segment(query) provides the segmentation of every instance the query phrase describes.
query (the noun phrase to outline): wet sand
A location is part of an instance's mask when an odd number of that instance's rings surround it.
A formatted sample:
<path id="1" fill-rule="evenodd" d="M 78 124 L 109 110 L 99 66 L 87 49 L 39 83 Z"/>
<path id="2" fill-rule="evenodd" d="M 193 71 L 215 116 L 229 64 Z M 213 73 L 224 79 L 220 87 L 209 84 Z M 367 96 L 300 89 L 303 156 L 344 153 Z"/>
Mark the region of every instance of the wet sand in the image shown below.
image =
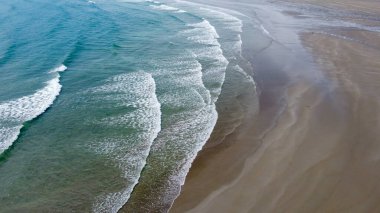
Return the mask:
<path id="1" fill-rule="evenodd" d="M 282 2 L 269 3 L 264 1 L 253 2 L 240 0 L 230 4 L 219 0 L 209 3 L 236 10 L 252 18 L 260 20 L 270 33 L 269 37 L 256 28 L 247 26 L 242 36 L 244 56 L 253 64 L 255 79 L 260 92 L 260 109 L 258 114 L 247 113 L 242 125 L 233 133 L 227 136 L 221 144 L 204 149 L 195 161 L 180 194 L 170 212 L 380 212 L 380 110 L 380 33 L 375 26 L 380 26 L 380 3 L 373 1 L 334 0 L 327 4 L 323 1 L 307 1 L 313 4 Z"/>

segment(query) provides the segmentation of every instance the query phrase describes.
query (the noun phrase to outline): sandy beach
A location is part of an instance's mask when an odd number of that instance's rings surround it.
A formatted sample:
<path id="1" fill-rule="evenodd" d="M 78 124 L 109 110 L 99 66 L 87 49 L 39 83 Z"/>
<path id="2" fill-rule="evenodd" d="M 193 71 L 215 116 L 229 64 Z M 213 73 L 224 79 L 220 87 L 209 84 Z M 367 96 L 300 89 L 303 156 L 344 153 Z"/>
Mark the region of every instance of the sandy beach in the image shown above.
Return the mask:
<path id="1" fill-rule="evenodd" d="M 232 133 L 227 135 L 222 142 L 208 146 L 199 154 L 191 169 L 181 193 L 169 212 L 380 212 L 380 131 L 380 59 L 380 3 L 374 0 L 357 1 L 345 0 L 324 1 L 320 0 L 300 1 L 257 1 L 239 0 L 232 3 L 219 0 L 207 2 L 211 5 L 231 9 L 250 17 L 245 22 L 243 36 L 243 56 L 253 64 L 253 73 L 259 93 L 259 111 L 251 110 L 256 108 L 249 96 L 238 97 L 245 100 L 246 113 L 240 126 Z M 253 24 L 258 19 L 264 31 Z M 227 115 L 220 115 L 221 120 Z"/>

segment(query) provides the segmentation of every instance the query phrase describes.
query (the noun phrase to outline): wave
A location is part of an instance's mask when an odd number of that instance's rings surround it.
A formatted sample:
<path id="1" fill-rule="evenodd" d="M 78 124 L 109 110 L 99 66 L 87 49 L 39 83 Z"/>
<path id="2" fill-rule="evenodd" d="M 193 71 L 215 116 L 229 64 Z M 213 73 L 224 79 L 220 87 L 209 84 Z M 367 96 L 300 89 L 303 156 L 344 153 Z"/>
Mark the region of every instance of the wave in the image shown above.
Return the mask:
<path id="1" fill-rule="evenodd" d="M 198 3 L 183 1 L 178 1 L 178 6 L 181 7 L 189 8 L 193 15 L 199 18 L 206 19 L 212 21 L 212 25 L 216 27 L 219 33 L 222 33 L 222 39 L 218 39 L 223 51 L 223 55 L 227 58 L 228 61 L 235 61 L 241 56 L 242 44 L 241 35 L 243 28 L 243 20 L 237 17 L 245 17 L 245 15 L 235 11 L 222 8 L 214 7 Z M 237 14 L 235 16 L 231 14 Z"/>
<path id="2" fill-rule="evenodd" d="M 220 44 L 218 40 L 220 37 L 215 28 L 210 22 L 205 19 L 199 23 L 189 24 L 187 25 L 193 29 L 184 30 L 181 34 L 187 37 L 187 39 L 193 41 L 198 44 L 200 44 L 203 46 L 192 49 L 192 51 L 196 59 L 201 62 L 202 66 L 202 80 L 204 85 L 210 92 L 212 99 L 212 103 L 216 102 L 221 91 L 221 89 L 225 79 L 225 71 L 227 66 L 229 62 L 228 61 L 223 54 Z"/>
<path id="3" fill-rule="evenodd" d="M 10 147 L 17 138 L 24 123 L 33 119 L 45 112 L 47 108 L 48 109 L 59 94 L 62 86 L 60 84 L 60 76 L 58 72 L 62 72 L 66 70 L 67 66 L 61 65 L 48 72 L 51 73 L 55 73 L 56 77 L 46 82 L 46 86 L 41 89 L 36 91 L 34 94 L 22 97 L 18 99 L 12 100 L 6 102 L 0 103 L 0 154 L 1 154 Z"/>
<path id="4" fill-rule="evenodd" d="M 165 11 L 171 11 L 179 13 L 182 13 L 187 12 L 178 8 L 173 7 L 162 4 L 160 5 L 150 5 L 153 9 Z"/>
<path id="5" fill-rule="evenodd" d="M 175 153 L 171 158 L 175 161 L 174 165 L 167 165 L 163 168 L 167 174 L 156 175 L 154 169 L 146 169 L 144 172 L 138 188 L 135 190 L 136 194 L 143 194 L 150 184 L 155 184 L 154 191 L 150 192 L 153 199 L 140 198 L 134 199 L 126 205 L 126 210 L 132 212 L 137 209 L 146 209 L 150 211 L 156 211 L 159 207 L 169 209 L 173 201 L 179 194 L 191 165 L 198 153 L 203 147 L 214 131 L 217 123 L 219 110 L 217 113 L 215 103 L 221 99 L 235 102 L 223 102 L 228 104 L 221 108 L 230 108 L 231 105 L 239 105 L 233 108 L 239 109 L 240 103 L 235 103 L 238 95 L 247 93 L 251 91 L 255 93 L 255 84 L 252 77 L 245 72 L 237 63 L 244 61 L 241 54 L 242 50 L 242 43 L 241 36 L 243 25 L 243 21 L 234 16 L 219 11 L 197 6 L 196 8 L 186 7 L 193 16 L 199 17 L 201 21 L 197 23 L 187 24 L 190 28 L 179 33 L 179 35 L 184 36 L 195 44 L 193 48 L 189 50 L 193 53 L 195 59 L 201 64 L 202 81 L 204 86 L 209 92 L 212 98 L 203 108 L 193 109 L 169 118 L 173 124 L 168 127 L 163 128 L 153 145 L 148 164 L 167 160 L 170 157 L 161 155 L 166 152 Z M 161 184 L 149 183 L 149 179 L 158 180 L 162 178 L 162 175 L 167 175 L 168 181 Z M 171 99 L 167 98 L 161 99 L 163 105 L 169 100 L 175 99 L 178 102 L 185 102 L 183 97 L 175 96 Z M 236 125 L 233 120 L 227 120 L 228 128 L 227 130 L 235 128 Z M 229 79 L 225 76 L 228 71 L 228 77 L 234 77 Z M 231 89 L 225 92 L 224 88 Z M 166 104 L 173 106 L 171 102 Z M 236 112 L 232 112 L 236 118 Z M 168 167 L 174 170 L 169 171 Z M 146 205 L 147 201 L 151 205 Z M 227 116 L 222 113 L 221 116 Z M 167 93 L 166 96 L 172 95 Z"/>
<path id="6" fill-rule="evenodd" d="M 220 116 L 209 141 L 206 145 L 206 148 L 212 147 L 217 145 L 224 141 L 224 138 L 231 133 L 234 132 L 237 127 L 240 126 L 247 112 L 246 105 L 254 106 L 249 109 L 253 111 L 258 110 L 256 88 L 256 84 L 249 73 L 253 74 L 252 65 L 246 60 L 242 54 L 242 40 L 241 36 L 243 28 L 243 20 L 251 20 L 245 15 L 235 11 L 216 7 L 211 7 L 201 4 L 181 1 L 181 5 L 189 6 L 195 10 L 188 10 L 193 11 L 198 17 L 202 17 L 207 19 L 214 25 L 218 32 L 220 37 L 219 42 L 223 51 L 223 54 L 227 59 L 229 63 L 225 73 L 225 80 L 223 84 L 223 89 L 218 97 L 217 109 Z M 241 99 L 236 99 L 239 97 L 253 97 L 252 102 L 245 102 L 249 100 Z"/>
<path id="7" fill-rule="evenodd" d="M 191 1 L 176 0 L 179 5 L 181 6 L 190 7 L 193 14 L 201 14 L 198 16 L 203 17 L 209 17 L 213 19 L 214 20 L 218 20 L 224 24 L 223 29 L 227 29 L 232 31 L 241 33 L 242 31 L 243 24 L 242 20 L 237 17 L 238 16 L 242 16 L 246 17 L 245 15 L 233 10 L 217 7 L 212 6 L 200 3 L 190 2 Z M 238 15 L 237 16 L 232 15 L 230 14 L 234 14 Z"/>
<path id="8" fill-rule="evenodd" d="M 224 32 L 228 32 L 227 35 L 229 39 L 225 39 L 222 43 L 223 43 L 222 47 L 223 51 L 228 60 L 234 60 L 238 57 L 241 57 L 241 52 L 242 48 L 241 47 L 242 43 L 241 36 L 243 25 L 242 20 L 234 16 L 227 13 L 212 9 L 208 8 L 201 7 L 199 11 L 208 17 L 212 17 L 213 22 Z"/>
<path id="9" fill-rule="evenodd" d="M 151 145 L 161 129 L 161 106 L 156 97 L 156 84 L 151 74 L 144 72 L 136 72 L 134 73 L 124 74 L 113 77 L 104 85 L 96 88 L 90 92 L 94 95 L 99 96 L 100 101 L 112 103 L 116 102 L 126 107 L 133 107 L 134 109 L 117 116 L 107 117 L 96 122 L 104 126 L 114 128 L 133 129 L 134 131 L 123 137 L 114 136 L 114 138 L 106 138 L 100 141 L 94 142 L 91 147 L 97 154 L 104 155 L 112 159 L 117 167 L 121 170 L 127 185 L 122 191 L 100 195 L 94 204 L 93 209 L 94 212 L 116 212 L 127 202 L 134 187 L 138 182 L 142 170 L 146 163 L 146 159 L 149 153 Z"/>
<path id="10" fill-rule="evenodd" d="M 157 61 L 153 62 L 157 70 L 152 72 L 160 90 L 158 98 L 163 110 L 162 123 L 162 129 L 153 143 L 147 162 L 137 186 L 134 190 L 133 196 L 125 206 L 124 212 L 135 212 L 140 210 L 155 212 L 158 208 L 170 205 L 178 194 L 193 161 L 210 136 L 218 118 L 215 103 L 223 85 L 225 72 L 228 62 L 224 56 L 218 41 L 220 37 L 212 24 L 204 18 L 200 22 L 187 24 L 187 28 L 177 34 L 178 39 L 186 39 L 190 45 L 180 51 L 183 52 L 170 61 Z M 157 162 L 164 162 L 164 164 L 157 164 Z M 155 186 L 153 190 L 152 184 Z"/>
<path id="11" fill-rule="evenodd" d="M 62 64 L 62 65 L 59 66 L 55 68 L 50 71 L 49 72 L 49 73 L 53 73 L 62 72 L 66 70 L 68 68 L 66 66 Z"/>
<path id="12" fill-rule="evenodd" d="M 216 122 L 217 116 L 215 105 L 211 100 L 210 94 L 208 90 L 205 86 L 202 79 L 202 66 L 196 59 L 194 55 L 185 50 L 183 55 L 173 59 L 170 63 L 157 61 L 155 65 L 158 69 L 152 72 L 160 90 L 158 97 L 163 112 L 162 119 L 162 129 L 152 145 L 147 161 L 147 165 L 143 171 L 141 177 L 137 186 L 134 190 L 134 195 L 139 196 L 146 196 L 143 198 L 132 197 L 123 211 L 128 212 L 135 212 L 141 210 L 155 212 L 152 208 L 165 204 L 171 203 L 173 198 L 177 196 L 178 186 L 182 185 L 191 164 L 196 155 L 201 149 L 209 137 Z M 144 190 L 153 190 L 148 192 Z M 154 190 L 152 187 L 154 183 Z"/>
<path id="13" fill-rule="evenodd" d="M 209 45 L 216 45 L 220 46 L 217 40 L 219 37 L 218 33 L 217 33 L 215 28 L 206 20 L 202 20 L 204 21 L 197 23 L 193 24 L 189 24 L 187 25 L 194 28 L 192 29 L 191 29 L 183 31 L 184 34 L 190 34 L 190 36 L 188 36 L 188 39 L 196 42 L 197 43 Z"/>
<path id="14" fill-rule="evenodd" d="M 241 33 L 242 31 L 243 24 L 241 19 L 238 18 L 227 13 L 223 12 L 208 8 L 202 7 L 201 6 L 200 11 L 211 17 L 212 15 L 213 19 L 217 19 L 225 23 L 225 28 L 235 32 Z"/>

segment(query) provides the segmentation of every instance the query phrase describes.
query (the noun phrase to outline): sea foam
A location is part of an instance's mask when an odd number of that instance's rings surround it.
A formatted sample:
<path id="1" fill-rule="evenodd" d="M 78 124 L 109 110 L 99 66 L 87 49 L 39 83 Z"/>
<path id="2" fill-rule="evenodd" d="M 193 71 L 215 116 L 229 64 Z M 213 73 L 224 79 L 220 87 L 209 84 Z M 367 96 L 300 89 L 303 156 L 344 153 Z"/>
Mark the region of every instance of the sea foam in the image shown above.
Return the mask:
<path id="1" fill-rule="evenodd" d="M 118 103 L 125 107 L 131 107 L 135 108 L 118 115 L 108 116 L 95 122 L 108 128 L 131 129 L 135 130 L 127 135 L 121 136 L 114 135 L 112 138 L 105 138 L 94 142 L 89 149 L 100 155 L 106 156 L 114 161 L 115 165 L 121 170 L 127 186 L 122 190 L 118 192 L 104 194 L 97 197 L 93 207 L 93 212 L 116 212 L 127 202 L 134 187 L 138 182 L 141 172 L 144 166 L 152 144 L 157 135 L 161 129 L 161 115 L 160 104 L 157 99 L 156 94 L 156 85 L 152 75 L 143 71 L 119 75 L 111 78 L 105 84 L 90 91 L 93 95 L 98 96 L 100 101 L 104 103 Z"/>
<path id="2" fill-rule="evenodd" d="M 218 40 L 220 37 L 215 28 L 209 21 L 204 19 L 204 20 L 198 23 L 188 24 L 191 29 L 185 30 L 179 34 L 186 36 L 190 40 L 196 43 L 201 45 L 191 50 L 198 61 L 202 61 L 202 63 L 206 63 L 202 67 L 202 80 L 204 85 L 210 92 L 212 99 L 212 103 L 215 103 L 221 91 L 221 88 L 224 82 L 225 72 L 228 62 L 224 55 L 220 44 Z"/>
<path id="3" fill-rule="evenodd" d="M 33 119 L 45 112 L 47 108 L 49 108 L 55 99 L 59 94 L 62 86 L 60 84 L 60 76 L 58 72 L 62 72 L 68 68 L 64 65 L 61 65 L 48 72 L 53 74 L 56 76 L 54 78 L 46 82 L 46 86 L 38 90 L 33 94 L 16 99 L 0 103 L 0 154 L 10 147 L 17 138 L 24 123 Z"/>
<path id="4" fill-rule="evenodd" d="M 210 136 L 218 116 L 215 103 L 223 85 L 225 72 L 228 62 L 224 56 L 218 41 L 219 36 L 213 25 L 206 19 L 201 18 L 199 22 L 187 24 L 187 28 L 176 35 L 180 39 L 185 38 L 191 45 L 170 61 L 158 61 L 154 62 L 157 68 L 153 73 L 160 89 L 158 97 L 164 112 L 162 118 L 162 129 L 152 145 L 151 151 L 146 165 L 151 165 L 144 170 L 138 185 L 135 189 L 136 194 L 145 193 L 153 179 L 160 183 L 146 196 L 158 195 L 158 197 L 152 197 L 149 203 L 140 203 L 134 199 L 126 205 L 126 211 L 134 212 L 138 209 L 143 209 L 147 211 L 153 211 L 154 206 L 165 206 L 173 200 L 178 194 L 179 190 L 194 159 Z M 163 163 L 157 166 L 157 162 Z"/>
<path id="5" fill-rule="evenodd" d="M 153 9 L 165 11 L 171 11 L 179 13 L 182 13 L 187 12 L 178 8 L 173 7 L 166 5 L 162 4 L 160 5 L 150 5 Z"/>

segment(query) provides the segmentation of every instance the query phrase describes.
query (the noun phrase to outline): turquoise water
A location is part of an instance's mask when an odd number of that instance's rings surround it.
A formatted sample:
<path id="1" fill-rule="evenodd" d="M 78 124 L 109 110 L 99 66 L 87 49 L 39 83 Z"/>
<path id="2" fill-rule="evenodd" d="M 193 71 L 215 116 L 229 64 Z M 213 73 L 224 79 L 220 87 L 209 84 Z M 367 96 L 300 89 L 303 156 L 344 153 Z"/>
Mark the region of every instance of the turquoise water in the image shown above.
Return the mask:
<path id="1" fill-rule="evenodd" d="M 226 100 L 236 88 L 249 86 L 254 89 L 254 81 L 238 66 L 241 59 L 241 20 L 228 14 L 186 3 L 170 3 L 148 2 L 57 0 L 16 0 L 4 2 L 0 5 L 0 194 L 0 212 L 117 212 L 124 206 L 124 211 L 137 212 L 148 210 L 165 211 L 176 197 L 193 160 L 209 137 L 217 121 L 218 116 L 216 104 L 219 98 Z M 236 74 L 242 79 L 237 87 L 231 87 L 229 81 L 236 80 Z M 223 92 L 223 87 L 228 87 L 230 92 Z"/>

